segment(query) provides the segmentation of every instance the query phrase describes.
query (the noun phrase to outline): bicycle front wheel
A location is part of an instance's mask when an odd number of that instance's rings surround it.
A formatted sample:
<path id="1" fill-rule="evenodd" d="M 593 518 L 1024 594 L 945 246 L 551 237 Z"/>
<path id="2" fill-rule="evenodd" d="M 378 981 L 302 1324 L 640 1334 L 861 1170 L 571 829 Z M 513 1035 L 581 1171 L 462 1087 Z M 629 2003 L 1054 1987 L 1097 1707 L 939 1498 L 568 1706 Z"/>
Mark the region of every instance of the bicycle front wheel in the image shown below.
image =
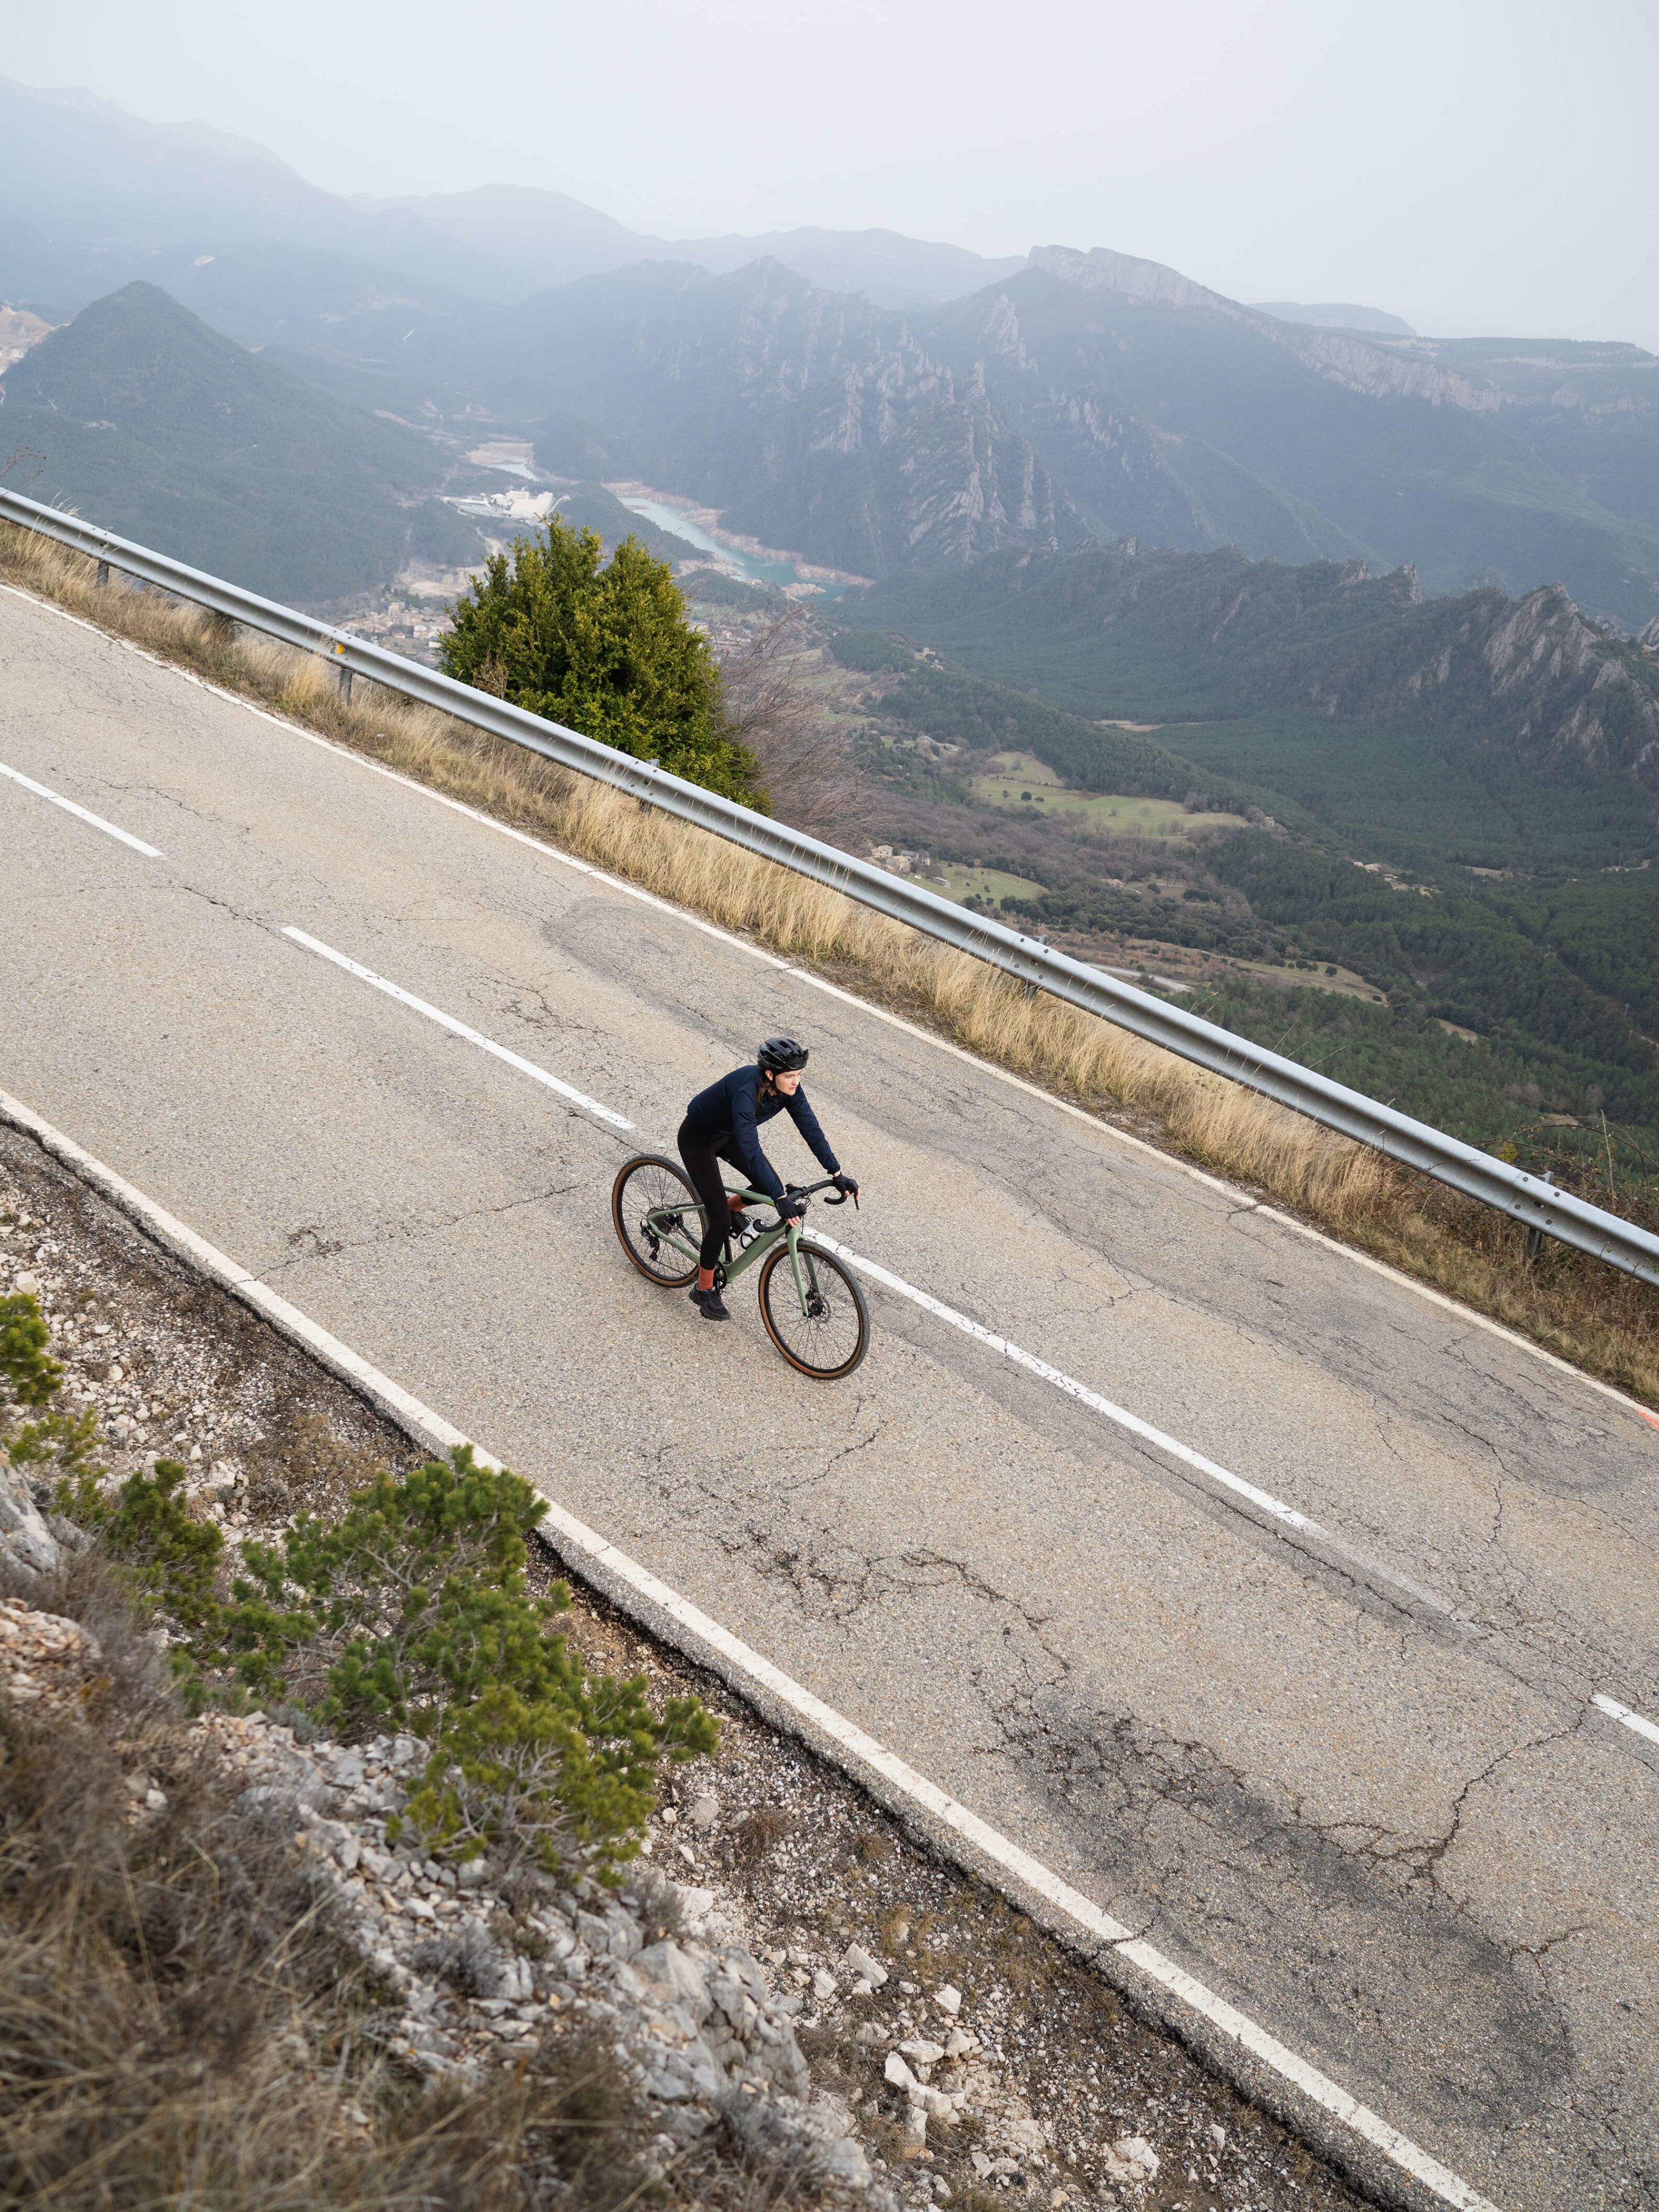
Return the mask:
<path id="1" fill-rule="evenodd" d="M 851 1373 L 865 1355 L 869 1340 L 869 1320 L 864 1296 L 854 1276 L 837 1258 L 803 1239 L 799 1245 L 800 1278 L 799 1288 L 787 1243 L 779 1245 L 763 1263 L 758 1289 L 763 1319 L 775 1346 L 796 1370 L 816 1379 L 837 1379 Z"/>
<path id="2" fill-rule="evenodd" d="M 704 1211 L 679 1168 L 663 1156 L 641 1156 L 625 1164 L 614 1180 L 611 1204 L 613 1224 L 621 1243 L 636 1268 L 649 1279 L 661 1285 L 677 1287 L 690 1283 L 697 1273 L 697 1254 L 703 1235 Z"/>

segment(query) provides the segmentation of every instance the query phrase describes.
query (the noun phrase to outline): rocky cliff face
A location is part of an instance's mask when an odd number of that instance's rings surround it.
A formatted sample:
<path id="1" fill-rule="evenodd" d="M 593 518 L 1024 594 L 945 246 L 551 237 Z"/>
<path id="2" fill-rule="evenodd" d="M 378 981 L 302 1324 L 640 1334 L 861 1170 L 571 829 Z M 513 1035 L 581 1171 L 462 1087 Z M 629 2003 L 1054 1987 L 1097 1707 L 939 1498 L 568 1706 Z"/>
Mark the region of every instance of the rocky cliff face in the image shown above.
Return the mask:
<path id="1" fill-rule="evenodd" d="M 1030 442 L 994 398 L 976 363 L 945 361 L 906 319 L 851 296 L 821 292 L 775 262 L 760 262 L 728 277 L 653 288 L 644 297 L 628 277 L 589 287 L 583 326 L 555 328 L 537 352 L 534 373 L 545 398 L 595 418 L 634 472 L 722 507 L 727 526 L 860 574 L 974 559 L 1010 544 L 1046 549 L 1079 541 L 1083 527 Z"/>
<path id="2" fill-rule="evenodd" d="M 1514 599 L 1490 591 L 1426 606 L 1385 645 L 1377 642 L 1308 687 L 1311 701 L 1333 714 L 1398 715 L 1489 727 L 1555 766 L 1629 777 L 1659 792 L 1659 669 L 1644 649 L 1588 619 L 1562 587 L 1550 585 Z"/>

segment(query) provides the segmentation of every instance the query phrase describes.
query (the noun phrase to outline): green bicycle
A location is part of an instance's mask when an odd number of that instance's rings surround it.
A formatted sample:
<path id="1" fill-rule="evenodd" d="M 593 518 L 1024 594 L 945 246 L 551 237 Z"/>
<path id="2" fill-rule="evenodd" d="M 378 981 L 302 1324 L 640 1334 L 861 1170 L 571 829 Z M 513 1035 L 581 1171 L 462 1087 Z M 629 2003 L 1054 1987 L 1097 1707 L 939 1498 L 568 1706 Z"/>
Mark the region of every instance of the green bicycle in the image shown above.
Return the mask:
<path id="1" fill-rule="evenodd" d="M 839 1259 L 780 1219 L 733 1252 L 729 1232 L 725 1240 L 725 1263 L 714 1272 L 716 1283 L 724 1288 L 757 1262 L 761 1266 L 757 1295 L 764 1325 L 777 1351 L 799 1371 L 815 1379 L 839 1379 L 856 1368 L 868 1347 L 869 1323 L 866 1304 L 855 1279 Z M 648 1280 L 665 1287 L 685 1287 L 696 1279 L 706 1215 L 679 1166 L 664 1156 L 647 1155 L 626 1162 L 615 1178 L 611 1207 L 617 1234 L 633 1264 Z M 808 1197 L 835 1186 L 833 1177 L 791 1194 L 804 1206 Z M 753 1205 L 773 1206 L 776 1201 L 757 1191 L 738 1194 Z M 824 1201 L 834 1206 L 846 1201 L 839 1196 Z"/>

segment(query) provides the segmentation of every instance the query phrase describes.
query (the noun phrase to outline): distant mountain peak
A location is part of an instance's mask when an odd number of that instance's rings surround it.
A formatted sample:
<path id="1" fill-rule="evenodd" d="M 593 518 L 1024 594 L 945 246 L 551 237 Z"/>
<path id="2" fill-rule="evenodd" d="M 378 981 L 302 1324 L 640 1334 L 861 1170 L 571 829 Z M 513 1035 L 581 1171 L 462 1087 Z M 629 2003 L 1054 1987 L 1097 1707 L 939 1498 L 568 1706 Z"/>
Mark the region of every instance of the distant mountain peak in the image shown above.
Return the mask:
<path id="1" fill-rule="evenodd" d="M 1165 264 L 1097 246 L 1086 252 L 1057 245 L 1032 248 L 1028 264 L 1079 289 L 1104 289 L 1136 301 L 1184 308 L 1207 308 L 1241 317 L 1248 313 L 1238 303 L 1190 279 Z"/>
<path id="2" fill-rule="evenodd" d="M 90 115 L 152 143 L 268 167 L 297 180 L 299 173 L 266 145 L 222 131 L 199 119 L 157 124 L 83 88 L 37 88 L 0 76 L 0 91 L 15 94 L 44 105 Z"/>
<path id="3" fill-rule="evenodd" d="M 1250 303 L 1255 311 L 1282 321 L 1329 329 L 1363 332 L 1368 335 L 1411 338 L 1419 335 L 1398 315 L 1351 302 L 1310 304 L 1286 301 Z"/>
<path id="4" fill-rule="evenodd" d="M 1075 289 L 1106 291 L 1135 304 L 1222 316 L 1297 356 L 1310 370 L 1328 381 L 1372 397 L 1399 395 L 1476 413 L 1493 413 L 1503 404 L 1501 392 L 1489 380 L 1462 374 L 1390 349 L 1361 331 L 1313 325 L 1238 302 L 1158 263 L 1097 246 L 1089 251 L 1052 246 L 1032 249 L 1029 265 L 1046 271 Z"/>

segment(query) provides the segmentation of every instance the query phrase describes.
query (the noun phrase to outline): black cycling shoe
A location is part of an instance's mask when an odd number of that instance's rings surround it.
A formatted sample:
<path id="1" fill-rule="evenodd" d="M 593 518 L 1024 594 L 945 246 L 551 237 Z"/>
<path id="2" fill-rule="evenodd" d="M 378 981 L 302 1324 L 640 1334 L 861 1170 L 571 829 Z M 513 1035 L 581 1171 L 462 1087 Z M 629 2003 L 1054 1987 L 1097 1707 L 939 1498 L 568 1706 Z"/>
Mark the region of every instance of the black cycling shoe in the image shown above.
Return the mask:
<path id="1" fill-rule="evenodd" d="M 689 1294 L 690 1302 L 696 1306 L 704 1319 L 714 1322 L 730 1321 L 730 1314 L 722 1299 L 718 1287 L 705 1291 L 694 1287 Z"/>

